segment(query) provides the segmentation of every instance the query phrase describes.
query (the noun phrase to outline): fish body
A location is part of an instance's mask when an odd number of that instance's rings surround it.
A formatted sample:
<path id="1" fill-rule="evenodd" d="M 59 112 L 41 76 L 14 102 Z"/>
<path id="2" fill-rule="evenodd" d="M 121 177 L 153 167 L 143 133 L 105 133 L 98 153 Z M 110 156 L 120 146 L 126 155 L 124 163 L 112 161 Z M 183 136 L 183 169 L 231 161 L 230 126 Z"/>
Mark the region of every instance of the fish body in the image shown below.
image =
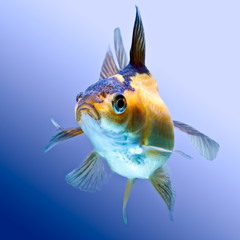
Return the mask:
<path id="1" fill-rule="evenodd" d="M 79 168 L 75 169 L 66 176 L 66 182 L 71 185 L 85 191 L 95 191 L 100 189 L 106 177 L 106 173 L 101 158 L 106 160 L 112 171 L 128 179 L 123 202 L 123 218 L 125 223 L 127 223 L 126 207 L 132 187 L 136 179 L 148 179 L 163 199 L 169 210 L 171 215 L 175 198 L 175 194 L 171 184 L 169 175 L 164 165 L 173 153 L 189 158 L 189 156 L 180 151 L 174 150 L 174 127 L 187 134 L 192 144 L 202 156 L 209 160 L 213 160 L 216 156 L 220 146 L 213 140 L 189 125 L 183 123 L 178 121 L 173 121 L 166 105 L 160 97 L 157 83 L 148 69 L 145 64 L 145 41 L 143 25 L 138 8 L 136 8 L 136 15 L 133 32 L 132 44 L 130 52 L 130 60 L 127 65 L 127 57 L 123 45 L 119 28 L 115 29 L 114 36 L 115 50 L 119 67 L 115 63 L 110 48 L 107 52 L 102 67 L 99 80 L 77 96 L 77 102 L 75 108 L 75 116 L 79 126 L 76 128 L 64 129 L 53 120 L 53 124 L 61 131 L 52 138 L 44 151 L 50 150 L 53 146 L 62 141 L 79 135 L 84 134 L 90 139 L 95 149 L 88 155 L 86 159 Z"/>
<path id="2" fill-rule="evenodd" d="M 84 132 L 91 141 L 95 149 L 102 157 L 106 159 L 113 171 L 125 177 L 133 179 L 138 178 L 148 178 L 155 170 L 163 165 L 167 160 L 170 155 L 163 154 L 162 157 L 155 158 L 147 155 L 142 146 L 151 146 L 160 147 L 165 149 L 172 150 L 174 145 L 174 128 L 173 123 L 167 108 L 163 101 L 158 94 L 158 89 L 156 81 L 149 72 L 146 67 L 136 67 L 130 64 L 111 77 L 96 83 L 87 89 L 81 100 L 77 103 L 76 110 L 76 116 L 78 113 L 78 107 L 82 102 L 92 104 L 102 116 L 100 121 L 97 121 L 85 112 L 79 120 L 79 124 Z M 116 116 L 120 122 L 114 120 L 116 113 L 112 112 L 110 118 L 109 115 L 113 96 L 117 93 L 122 93 L 126 97 L 128 109 L 124 116 Z M 112 92 L 107 97 L 103 96 L 107 89 Z M 103 101 L 93 103 L 98 98 Z M 92 95 L 95 95 L 94 101 L 93 99 Z M 104 111 L 107 112 L 105 117 Z M 90 100 L 87 99 L 90 95 Z M 139 79 L 142 79 L 140 83 Z"/>

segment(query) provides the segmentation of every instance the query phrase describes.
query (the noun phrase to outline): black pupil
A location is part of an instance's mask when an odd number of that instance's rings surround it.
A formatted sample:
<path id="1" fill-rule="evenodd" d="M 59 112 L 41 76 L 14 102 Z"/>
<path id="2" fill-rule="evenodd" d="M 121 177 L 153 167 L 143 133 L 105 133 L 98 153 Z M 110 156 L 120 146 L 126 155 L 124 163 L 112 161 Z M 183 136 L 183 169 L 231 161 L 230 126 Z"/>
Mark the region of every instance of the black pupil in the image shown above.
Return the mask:
<path id="1" fill-rule="evenodd" d="M 123 108 L 125 104 L 123 99 L 121 98 L 117 100 L 117 106 L 119 109 Z"/>

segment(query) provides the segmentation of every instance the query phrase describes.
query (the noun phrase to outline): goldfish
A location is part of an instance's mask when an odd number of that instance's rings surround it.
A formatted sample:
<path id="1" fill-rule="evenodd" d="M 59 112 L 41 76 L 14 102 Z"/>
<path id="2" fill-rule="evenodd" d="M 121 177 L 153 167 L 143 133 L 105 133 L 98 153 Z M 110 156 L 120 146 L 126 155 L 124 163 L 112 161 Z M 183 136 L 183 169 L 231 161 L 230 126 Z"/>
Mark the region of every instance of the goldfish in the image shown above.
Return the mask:
<path id="1" fill-rule="evenodd" d="M 126 225 L 128 221 L 126 207 L 134 182 L 138 179 L 145 179 L 149 180 L 166 204 L 171 218 L 175 199 L 175 195 L 165 163 L 173 155 L 189 158 L 191 157 L 181 151 L 174 150 L 174 143 L 175 139 L 174 128 L 178 129 L 188 136 L 193 146 L 203 157 L 209 160 L 216 158 L 220 145 L 204 134 L 192 127 L 179 121 L 173 121 L 166 105 L 159 94 L 158 84 L 148 69 L 145 64 L 145 35 L 141 16 L 138 7 L 136 7 L 136 15 L 134 24 L 129 62 L 123 44 L 120 29 L 116 28 L 114 32 L 114 47 L 118 64 L 115 63 L 110 47 L 106 53 L 100 74 L 99 80 L 84 91 L 79 93 L 76 98 L 75 115 L 79 127 L 64 129 L 56 122 L 52 120 L 59 133 L 52 137 L 44 152 L 46 152 L 61 141 L 83 134 L 89 138 L 94 148 L 81 165 L 65 176 L 66 182 L 74 187 L 84 191 L 95 191 L 101 189 L 107 175 L 104 165 L 104 160 L 109 165 L 111 170 L 127 179 L 123 202 L 123 220 Z"/>

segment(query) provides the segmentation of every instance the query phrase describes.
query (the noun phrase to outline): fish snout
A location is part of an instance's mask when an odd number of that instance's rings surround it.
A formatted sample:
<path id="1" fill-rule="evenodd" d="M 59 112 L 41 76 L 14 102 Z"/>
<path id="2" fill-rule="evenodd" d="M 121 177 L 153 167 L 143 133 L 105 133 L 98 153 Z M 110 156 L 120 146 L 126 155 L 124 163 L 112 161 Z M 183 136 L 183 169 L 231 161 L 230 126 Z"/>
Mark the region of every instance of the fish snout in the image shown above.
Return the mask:
<path id="1" fill-rule="evenodd" d="M 96 120 L 100 120 L 100 115 L 94 106 L 94 103 L 98 103 L 103 101 L 99 98 L 93 97 L 91 95 L 83 98 L 76 104 L 75 110 L 75 114 L 77 122 L 79 122 L 81 119 L 82 113 L 85 112 L 91 117 Z"/>

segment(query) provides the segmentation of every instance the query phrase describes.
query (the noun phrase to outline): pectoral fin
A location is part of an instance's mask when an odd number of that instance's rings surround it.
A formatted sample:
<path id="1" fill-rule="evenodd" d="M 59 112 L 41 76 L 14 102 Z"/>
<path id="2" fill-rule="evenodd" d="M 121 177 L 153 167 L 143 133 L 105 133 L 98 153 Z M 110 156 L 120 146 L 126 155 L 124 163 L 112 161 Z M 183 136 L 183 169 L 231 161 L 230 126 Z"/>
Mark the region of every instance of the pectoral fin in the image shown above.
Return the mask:
<path id="1" fill-rule="evenodd" d="M 72 138 L 81 134 L 83 134 L 83 132 L 81 128 L 80 127 L 65 129 L 62 128 L 55 120 L 51 119 L 51 120 L 53 124 L 60 132 L 53 136 L 50 140 L 47 146 L 45 147 L 44 152 L 48 152 L 51 149 L 56 145 L 61 142 L 68 139 Z"/>
<path id="2" fill-rule="evenodd" d="M 169 158 L 172 154 L 176 154 L 185 158 L 189 159 L 193 158 L 192 157 L 185 153 L 181 151 L 177 150 L 171 150 L 159 147 L 151 146 L 142 145 L 141 147 L 144 152 L 143 152 L 146 156 L 146 157 L 150 158 L 163 159 L 162 157 L 167 157 Z"/>
<path id="3" fill-rule="evenodd" d="M 127 181 L 127 185 L 125 191 L 123 205 L 123 215 L 124 223 L 127 224 L 128 222 L 126 208 L 130 193 L 133 185 L 135 181 L 135 179 L 128 179 Z"/>
<path id="4" fill-rule="evenodd" d="M 65 178 L 66 182 L 74 187 L 78 188 L 83 191 L 86 191 L 93 192 L 97 190 L 101 190 L 102 186 L 106 181 L 107 179 L 107 175 L 104 170 L 105 170 L 104 165 L 101 159 L 100 160 L 100 156 L 95 150 L 88 155 L 86 159 L 79 168 L 75 169 L 71 172 L 67 174 Z"/>
<path id="5" fill-rule="evenodd" d="M 173 121 L 175 127 L 182 131 L 183 132 L 185 132 L 189 138 L 192 144 L 203 157 L 209 160 L 212 160 L 216 158 L 218 151 L 220 147 L 219 144 L 207 136 L 190 126 L 181 122 L 177 121 Z"/>
<path id="6" fill-rule="evenodd" d="M 162 167 L 160 167 L 151 175 L 149 179 L 152 184 L 157 191 L 161 196 L 169 209 L 170 217 L 172 220 L 172 213 L 175 197 L 175 193 L 172 188 L 170 179 L 168 175 L 168 173 L 166 169 Z"/>

